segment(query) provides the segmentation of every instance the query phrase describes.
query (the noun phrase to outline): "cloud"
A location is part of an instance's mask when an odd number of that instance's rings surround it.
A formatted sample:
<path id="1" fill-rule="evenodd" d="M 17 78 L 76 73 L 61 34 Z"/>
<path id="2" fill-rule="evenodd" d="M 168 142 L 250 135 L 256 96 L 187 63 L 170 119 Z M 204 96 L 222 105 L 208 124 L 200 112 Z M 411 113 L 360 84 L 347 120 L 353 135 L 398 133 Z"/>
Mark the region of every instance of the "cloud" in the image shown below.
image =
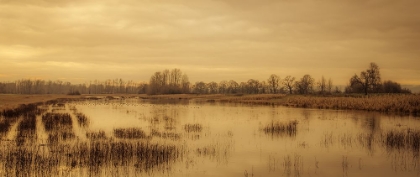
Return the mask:
<path id="1" fill-rule="evenodd" d="M 414 74 L 419 70 L 420 14 L 417 9 L 420 2 L 413 0 L 390 1 L 392 0 L 345 1 L 323 0 L 318 1 L 304 0 L 280 0 L 244 1 L 226 0 L 212 1 L 208 0 L 200 1 L 184 0 L 168 1 L 129 0 L 79 1 L 20 0 L 8 1 L 2 0 L 0 4 L 0 62 L 5 63 L 2 72 L 11 75 L 10 79 L 40 75 L 47 77 L 66 78 L 71 75 L 78 78 L 99 78 L 122 77 L 135 78 L 147 80 L 152 73 L 167 68 L 177 67 L 197 76 L 190 76 L 191 79 L 210 81 L 214 80 L 233 79 L 244 80 L 248 77 L 263 79 L 272 73 L 299 77 L 309 71 L 315 76 L 330 75 L 343 83 L 348 82 L 342 80 L 366 68 L 369 62 L 377 62 L 386 72 L 393 73 L 393 79 L 414 83 L 417 78 L 407 75 Z M 404 74 L 393 72 L 393 68 L 400 68 L 412 71 Z M 29 68 L 25 66 L 33 66 L 38 68 Z M 108 75 L 105 70 L 112 71 Z"/>

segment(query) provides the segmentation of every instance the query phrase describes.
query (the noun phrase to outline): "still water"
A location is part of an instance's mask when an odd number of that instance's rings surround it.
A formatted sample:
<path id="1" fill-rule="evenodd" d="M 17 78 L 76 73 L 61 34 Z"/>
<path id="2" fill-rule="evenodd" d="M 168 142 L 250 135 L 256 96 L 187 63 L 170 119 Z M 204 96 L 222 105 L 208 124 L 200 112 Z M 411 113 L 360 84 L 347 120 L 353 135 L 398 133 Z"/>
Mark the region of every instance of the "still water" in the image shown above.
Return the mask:
<path id="1" fill-rule="evenodd" d="M 420 140 L 420 119 L 409 116 L 387 115 L 378 113 L 366 112 L 308 109 L 292 108 L 273 106 L 259 106 L 243 104 L 200 102 L 185 100 L 146 100 L 134 98 L 128 99 L 109 99 L 107 98 L 66 102 L 52 102 L 48 104 L 39 105 L 36 111 L 28 112 L 16 117 L 1 117 L 0 126 L 1 145 L 0 150 L 0 176 L 202 176 L 243 176 L 247 177 L 258 176 L 335 176 L 420 176 L 419 158 Z"/>

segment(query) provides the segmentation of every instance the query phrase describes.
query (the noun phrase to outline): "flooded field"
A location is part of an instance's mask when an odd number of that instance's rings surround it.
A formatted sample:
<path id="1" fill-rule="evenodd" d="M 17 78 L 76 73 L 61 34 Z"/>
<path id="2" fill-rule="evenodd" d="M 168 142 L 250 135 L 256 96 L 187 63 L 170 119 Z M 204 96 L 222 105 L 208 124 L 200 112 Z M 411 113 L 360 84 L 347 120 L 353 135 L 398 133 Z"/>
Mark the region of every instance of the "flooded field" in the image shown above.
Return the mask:
<path id="1" fill-rule="evenodd" d="M 366 112 L 289 108 L 273 106 L 259 106 L 243 104 L 229 104 L 209 102 L 197 102 L 186 100 L 171 100 L 117 99 L 104 98 L 73 101 L 51 101 L 45 104 L 29 105 L 14 111 L 5 111 L 0 118 L 0 176 L 203 176 L 291 176 L 295 177 L 304 176 L 420 176 L 420 121 L 418 117 L 390 115 Z"/>

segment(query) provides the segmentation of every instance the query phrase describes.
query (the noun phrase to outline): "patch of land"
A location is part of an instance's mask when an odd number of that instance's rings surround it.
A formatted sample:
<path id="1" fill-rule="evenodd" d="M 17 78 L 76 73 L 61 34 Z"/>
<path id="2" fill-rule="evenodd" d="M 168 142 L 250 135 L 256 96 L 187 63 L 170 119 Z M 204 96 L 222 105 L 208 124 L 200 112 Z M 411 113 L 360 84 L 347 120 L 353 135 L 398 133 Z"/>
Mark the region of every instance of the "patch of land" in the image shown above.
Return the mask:
<path id="1" fill-rule="evenodd" d="M 12 94 L 0 94 L 0 110 L 11 109 L 13 109 L 17 107 L 22 104 L 28 104 L 40 102 L 45 102 L 50 100 L 54 100 L 59 98 L 78 97 L 78 96 L 58 95 L 30 95 Z"/>
<path id="2" fill-rule="evenodd" d="M 104 94 L 98 95 L 75 95 L 55 94 L 41 94 L 37 95 L 35 94 L 31 95 L 21 94 L 0 94 L 0 111 L 7 109 L 14 109 L 18 107 L 19 105 L 24 104 L 30 104 L 34 103 L 45 102 L 62 98 L 74 98 L 72 99 L 91 97 L 101 97 L 108 96 Z M 114 96 L 122 96 L 120 95 L 111 95 Z"/>

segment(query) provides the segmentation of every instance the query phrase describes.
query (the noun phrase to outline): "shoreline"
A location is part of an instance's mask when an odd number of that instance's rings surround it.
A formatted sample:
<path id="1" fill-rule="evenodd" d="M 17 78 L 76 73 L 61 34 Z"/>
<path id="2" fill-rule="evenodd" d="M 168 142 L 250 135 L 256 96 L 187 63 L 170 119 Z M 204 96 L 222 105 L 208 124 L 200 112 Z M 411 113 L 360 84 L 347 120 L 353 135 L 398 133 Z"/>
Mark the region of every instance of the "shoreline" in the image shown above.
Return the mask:
<path id="1" fill-rule="evenodd" d="M 72 95 L 57 94 L 35 95 L 5 94 L 0 94 L 0 111 L 18 108 L 22 104 L 30 104 L 51 101 L 49 100 L 66 99 L 80 99 L 92 97 L 121 97 L 146 99 L 179 100 L 183 99 L 207 102 L 238 103 L 262 105 L 275 105 L 291 107 L 323 109 L 346 110 L 354 110 L 371 111 L 387 113 L 393 113 L 419 115 L 420 113 L 420 95 L 369 95 L 368 97 L 359 95 L 350 96 L 340 95 L 328 95 L 324 96 L 316 95 L 296 95 L 274 94 L 257 94 L 253 95 L 241 94 L 233 94 L 229 95 L 219 94 L 183 94 L 161 95 L 131 94 L 94 94 Z"/>

